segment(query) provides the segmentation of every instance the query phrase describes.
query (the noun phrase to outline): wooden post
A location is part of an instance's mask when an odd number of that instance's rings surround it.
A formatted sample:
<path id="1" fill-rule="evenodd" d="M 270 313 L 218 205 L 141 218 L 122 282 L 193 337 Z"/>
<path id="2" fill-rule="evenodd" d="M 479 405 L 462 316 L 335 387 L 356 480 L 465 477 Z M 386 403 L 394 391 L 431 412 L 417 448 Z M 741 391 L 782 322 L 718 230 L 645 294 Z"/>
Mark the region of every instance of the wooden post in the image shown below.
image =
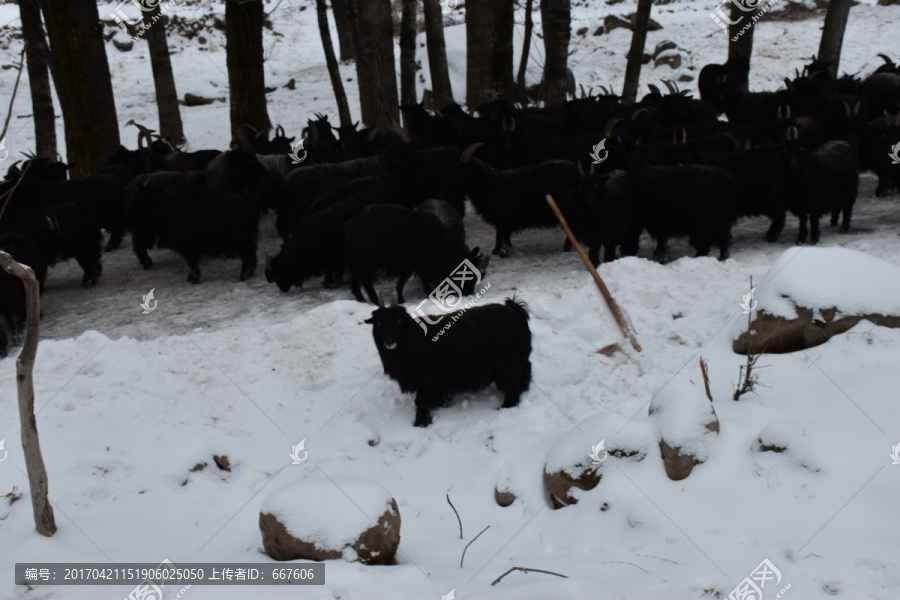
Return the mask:
<path id="1" fill-rule="evenodd" d="M 623 312 L 611 295 L 608 289 L 579 242 L 571 230 L 565 218 L 551 195 L 547 195 L 546 199 L 565 231 L 568 238 L 579 254 L 582 260 L 594 279 L 612 314 L 623 335 L 628 338 L 635 351 L 641 352 L 641 348 Z"/>
<path id="2" fill-rule="evenodd" d="M 0 265 L 6 272 L 19 278 L 25 287 L 27 312 L 26 329 L 22 351 L 16 362 L 18 399 L 21 427 L 21 438 L 24 451 L 36 528 L 40 534 L 50 537 L 57 531 L 53 510 L 48 498 L 48 477 L 40 449 L 34 409 L 34 400 L 33 369 L 37 350 L 39 333 L 39 285 L 33 270 L 16 262 L 8 253 L 0 251 Z"/>

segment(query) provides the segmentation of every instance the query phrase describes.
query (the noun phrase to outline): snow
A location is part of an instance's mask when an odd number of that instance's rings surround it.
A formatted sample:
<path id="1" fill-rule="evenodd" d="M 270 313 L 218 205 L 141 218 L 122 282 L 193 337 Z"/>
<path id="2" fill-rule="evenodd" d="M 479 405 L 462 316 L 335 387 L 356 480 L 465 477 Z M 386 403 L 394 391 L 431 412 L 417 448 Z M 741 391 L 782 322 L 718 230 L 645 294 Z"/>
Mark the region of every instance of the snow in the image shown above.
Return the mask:
<path id="1" fill-rule="evenodd" d="M 52 268 L 42 300 L 41 340 L 35 369 L 36 417 L 59 532 L 49 539 L 35 532 L 18 432 L 14 355 L 0 362 L 0 436 L 10 454 L 0 465 L 0 497 L 15 487 L 24 497 L 12 505 L 0 498 L 0 599 L 121 600 L 129 586 L 16 587 L 14 562 L 271 562 L 260 550 L 259 513 L 268 494 L 323 473 L 337 482 L 359 477 L 375 481 L 397 500 L 402 520 L 399 565 L 387 567 L 328 560 L 326 586 L 305 588 L 192 586 L 186 600 L 263 598 L 364 599 L 439 598 L 455 588 L 455 598 L 723 598 L 766 557 L 792 586 L 784 599 L 821 599 L 839 587 L 850 598 L 900 599 L 899 525 L 895 515 L 899 469 L 887 455 L 899 441 L 900 331 L 863 323 L 808 351 L 762 358 L 758 394 L 730 400 L 743 357 L 731 353 L 731 326 L 746 326 L 740 303 L 752 279 L 762 283 L 794 239 L 796 220 L 790 217 L 780 243 L 763 242 L 766 219 L 743 220 L 735 228 L 730 260 L 696 259 L 683 239 L 671 242 L 671 264 L 651 263 L 652 243 L 644 237 L 639 256 L 601 265 L 600 273 L 632 323 L 644 351 L 637 353 L 622 338 L 577 256 L 560 252 L 563 236 L 555 230 L 516 234 L 510 258 L 491 261 L 484 305 L 516 294 L 531 307 L 534 377 L 518 408 L 498 410 L 501 399 L 494 388 L 456 398 L 427 429 L 413 428 L 413 401 L 385 376 L 366 320 L 374 307 L 352 301 L 347 287 L 324 291 L 316 282 L 284 295 L 260 276 L 239 284 L 236 260 L 203 260 L 204 284 L 190 286 L 183 258 L 154 250 L 155 269 L 143 272 L 127 247 L 106 256 L 99 286 L 83 291 L 74 261 Z M 792 268 L 813 250 L 803 248 L 774 281 L 801 299 L 808 283 L 820 301 L 849 308 L 897 300 L 871 291 L 895 289 L 897 278 L 880 261 L 900 268 L 900 217 L 895 198 L 874 197 L 875 177 L 864 173 L 850 233 L 843 235 L 826 226 L 811 261 L 829 266 L 820 277 Z M 286 0 L 272 17 L 278 35 L 265 35 L 269 116 L 294 136 L 314 112 L 336 113 L 312 6 Z M 648 407 L 653 397 L 675 384 L 705 401 L 697 360 L 707 360 L 720 429 L 707 459 L 680 482 L 665 476 Z M 679 87 L 694 90 L 700 66 L 725 59 L 727 38 L 708 17 L 712 4 L 685 1 L 653 6 L 653 16 L 665 29 L 648 34 L 647 49 L 668 38 L 689 51 L 679 72 L 645 65 L 641 86 L 688 73 L 696 79 Z M 591 35 L 607 13 L 631 13 L 632 7 L 591 2 L 573 6 L 573 30 L 589 26 L 588 36 L 573 36 L 570 63 L 579 84 L 621 86 L 630 33 L 621 28 L 597 38 Z M 778 21 L 769 15 L 755 27 L 752 89 L 774 89 L 817 49 L 822 20 Z M 154 92 L 146 45 L 140 40 L 129 53 L 107 46 L 122 140 L 133 148 L 137 130 L 123 126 L 130 118 L 155 128 Z M 865 2 L 851 9 L 840 70 L 868 73 L 895 51 L 900 7 Z M 216 29 L 204 45 L 175 35 L 171 40 L 177 91 L 227 98 L 224 38 Z M 553 511 L 542 483 L 545 462 L 583 461 L 602 438 L 606 447 L 645 451 L 644 459 L 607 457 L 601 482 L 571 506 Z M 181 108 L 191 149 L 227 146 L 228 104 Z M 12 161 L 34 144 L 27 72 L 19 89 L 6 143 Z M 455 97 L 464 98 L 464 27 L 446 31 Z M 494 232 L 470 211 L 465 222 L 469 244 L 490 247 Z M 865 256 L 872 263 L 823 261 L 815 254 L 839 248 Z M 340 66 L 355 120 L 359 112 L 353 64 Z M 493 491 L 501 483 L 518 496 L 510 507 L 497 507 Z M 490 583 L 513 566 L 540 568 L 569 576 L 512 572 L 494 587 Z M 277 246 L 271 215 L 261 221 L 261 245 Z M 18 26 L 16 5 L 0 4 L 0 25 Z M 536 36 L 528 82 L 538 79 L 543 50 Z M 20 40 L 0 49 L 0 64 L 17 64 Z M 153 287 L 159 306 L 146 316 L 137 303 Z M 759 451 L 759 438 L 787 443 L 787 453 Z M 289 450 L 304 438 L 309 456 L 293 466 Z M 182 18 L 203 14 L 199 5 L 183 3 L 171 10 Z M 0 70 L 2 96 L 10 96 L 16 72 Z M 407 288 L 411 310 L 427 295 L 412 281 Z M 464 539 L 445 496 L 448 492 L 463 521 Z M 428 80 L 426 51 L 416 48 L 423 79 Z M 212 456 L 228 456 L 232 471 L 217 469 Z M 463 547 L 488 524 L 490 528 L 469 547 L 460 569 Z M 596 351 L 614 342 L 622 348 L 608 357 Z M 756 292 L 761 306 L 768 304 L 763 283 Z M 60 151 L 66 156 L 59 118 Z M 293 77 L 297 90 L 282 88 Z"/>
<path id="2" fill-rule="evenodd" d="M 363 532 L 371 528 L 385 512 L 393 512 L 390 493 L 377 483 L 360 478 L 334 481 L 322 476 L 291 484 L 273 493 L 264 500 L 260 509 L 261 514 L 272 514 L 294 538 L 313 544 L 320 550 L 340 550 L 356 541 Z"/>
<path id="3" fill-rule="evenodd" d="M 650 412 L 662 438 L 671 448 L 680 448 L 680 454 L 689 454 L 700 462 L 708 460 L 716 435 L 705 426 L 715 421 L 710 402 L 706 396 L 701 378 L 697 378 L 697 382 L 688 379 L 687 375 L 680 375 L 656 394 L 651 401 Z"/>
<path id="4" fill-rule="evenodd" d="M 876 257 L 844 248 L 806 248 L 787 249 L 773 264 L 754 295 L 758 302 L 757 308 L 772 315 L 788 318 L 797 318 L 796 306 L 817 309 L 837 308 L 838 312 L 848 315 L 878 314 L 887 315 L 900 315 L 900 268 Z"/>

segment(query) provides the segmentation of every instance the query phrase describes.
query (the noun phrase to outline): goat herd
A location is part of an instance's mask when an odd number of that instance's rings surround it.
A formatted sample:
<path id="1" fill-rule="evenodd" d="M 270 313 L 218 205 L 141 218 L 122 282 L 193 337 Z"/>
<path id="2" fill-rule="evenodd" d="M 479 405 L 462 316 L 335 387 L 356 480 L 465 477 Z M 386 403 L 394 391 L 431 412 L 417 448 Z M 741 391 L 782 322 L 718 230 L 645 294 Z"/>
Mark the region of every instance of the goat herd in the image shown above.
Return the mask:
<path id="1" fill-rule="evenodd" d="M 293 140 L 279 127 L 270 141 L 267 133 L 241 127 L 229 150 L 185 152 L 139 125 L 138 150 L 118 149 L 101 171 L 81 180 L 67 180 L 67 164 L 33 157 L 11 167 L 0 187 L 5 206 L 0 221 L 0 248 L 33 267 L 43 287 L 48 265 L 74 257 L 83 270 L 82 285 L 95 284 L 102 273 L 103 228 L 110 234 L 104 251 L 115 251 L 130 231 L 134 253 L 145 270 L 154 266 L 148 249 L 172 248 L 187 260 L 189 282 L 200 283 L 200 255 L 238 256 L 241 260 L 240 280 L 253 276 L 257 265 L 258 220 L 262 213 L 274 210 L 282 247 L 277 256 L 266 255 L 265 278 L 285 291 L 321 274 L 327 287 L 339 283 L 348 269 L 354 297 L 378 302 L 372 282 L 381 274 L 397 278 L 398 301 L 403 302 L 403 284 L 415 273 L 429 291 L 466 259 L 483 271 L 488 257 L 466 244 L 462 221 L 467 197 L 481 217 L 496 229 L 495 255 L 508 256 L 513 232 L 558 225 L 544 197 L 551 194 L 595 264 L 621 254 L 636 255 L 644 229 L 656 240 L 655 260 L 666 261 L 668 238 L 686 235 L 700 257 L 716 245 L 723 261 L 728 255 L 731 225 L 742 216 L 765 215 L 772 220 L 765 239 L 777 241 L 789 210 L 799 218 L 798 243 L 819 241 L 819 218 L 825 214 L 848 230 L 861 170 L 878 174 L 878 196 L 900 189 L 900 165 L 892 164 L 890 153 L 900 138 L 900 68 L 884 56 L 884 64 L 866 78 L 831 76 L 827 64 L 815 59 L 777 92 L 747 92 L 749 62 L 739 59 L 701 69 L 698 100 L 668 82 L 668 95 L 655 88 L 633 106 L 623 106 L 616 95 L 584 93 L 558 108 L 516 107 L 501 99 L 477 108 L 475 117 L 454 104 L 429 113 L 422 104 L 403 107 L 406 130 L 394 124 L 372 129 L 332 125 L 319 114 L 304 131 L 306 159 L 292 164 Z M 16 337 L 26 314 L 22 286 L 11 275 L 1 274 L 0 300 L 10 332 Z"/>

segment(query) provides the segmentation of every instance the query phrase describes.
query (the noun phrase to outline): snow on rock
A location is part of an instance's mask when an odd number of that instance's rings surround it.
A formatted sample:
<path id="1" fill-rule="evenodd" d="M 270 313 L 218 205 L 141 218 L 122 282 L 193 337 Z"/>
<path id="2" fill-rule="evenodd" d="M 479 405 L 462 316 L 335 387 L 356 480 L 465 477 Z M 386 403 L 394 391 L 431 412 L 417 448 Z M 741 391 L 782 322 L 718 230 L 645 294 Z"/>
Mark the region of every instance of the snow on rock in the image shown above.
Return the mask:
<path id="1" fill-rule="evenodd" d="M 864 318 L 883 326 L 900 327 L 900 268 L 874 257 L 850 249 L 835 248 L 793 248 L 786 251 L 775 261 L 754 294 L 757 310 L 750 334 L 743 330 L 741 319 L 735 323 L 733 351 L 743 354 L 752 351 L 783 353 L 796 351 L 822 344 L 835 335 L 847 331 Z"/>
<path id="2" fill-rule="evenodd" d="M 709 458 L 711 446 L 719 432 L 719 422 L 712 404 L 706 396 L 703 383 L 699 379 L 696 383 L 684 377 L 679 377 L 669 383 L 655 395 L 651 401 L 649 413 L 657 425 L 660 438 L 659 444 L 666 472 L 671 480 L 680 480 L 686 478 L 697 464 L 703 463 Z"/>
<path id="3" fill-rule="evenodd" d="M 292 560 L 300 558 L 322 560 L 342 558 L 367 564 L 394 564 L 400 536 L 400 516 L 396 501 L 386 489 L 372 481 L 361 479 L 332 479 L 321 477 L 294 483 L 271 494 L 261 505 L 259 523 L 266 553 L 277 560 Z"/>
<path id="4" fill-rule="evenodd" d="M 783 455 L 796 465 L 818 473 L 821 469 L 814 460 L 812 450 L 808 448 L 808 442 L 801 438 L 805 437 L 802 431 L 798 432 L 787 424 L 782 422 L 774 422 L 763 428 L 758 437 L 753 449 L 758 452 L 771 452 Z"/>
<path id="5" fill-rule="evenodd" d="M 565 434 L 552 446 L 547 455 L 544 468 L 544 484 L 556 509 L 577 503 L 579 493 L 572 488 L 588 491 L 596 487 L 602 477 L 601 467 L 609 457 L 643 459 L 653 439 L 650 430 L 637 424 L 624 428 L 630 422 L 620 415 L 603 413 L 583 420 Z"/>

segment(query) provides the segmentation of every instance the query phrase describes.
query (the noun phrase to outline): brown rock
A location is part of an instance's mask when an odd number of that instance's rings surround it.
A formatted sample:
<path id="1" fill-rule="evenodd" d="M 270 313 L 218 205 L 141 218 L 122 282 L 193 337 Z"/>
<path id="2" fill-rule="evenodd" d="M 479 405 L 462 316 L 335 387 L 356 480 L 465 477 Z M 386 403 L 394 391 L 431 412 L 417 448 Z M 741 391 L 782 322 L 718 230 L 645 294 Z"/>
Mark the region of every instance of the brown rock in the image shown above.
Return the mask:
<path id="1" fill-rule="evenodd" d="M 206 98 L 196 95 L 190 93 L 186 93 L 184 99 L 184 104 L 187 106 L 197 106 L 211 104 L 216 100 L 212 98 Z"/>
<path id="2" fill-rule="evenodd" d="M 115 47 L 119 50 L 123 52 L 132 51 L 134 43 L 131 39 L 122 40 L 121 42 L 118 38 L 113 38 L 112 42 Z"/>
<path id="3" fill-rule="evenodd" d="M 507 490 L 502 491 L 495 488 L 495 499 L 498 505 L 502 507 L 507 507 L 511 505 L 516 499 L 516 495 L 511 492 Z"/>
<path id="4" fill-rule="evenodd" d="M 569 470 L 577 471 L 577 476 L 573 476 L 562 470 L 551 473 L 544 471 L 544 484 L 550 495 L 553 507 L 557 509 L 566 506 L 577 503 L 577 499 L 570 496 L 569 492 L 574 488 L 589 490 L 597 486 L 602 476 L 595 466 L 580 464 Z"/>

